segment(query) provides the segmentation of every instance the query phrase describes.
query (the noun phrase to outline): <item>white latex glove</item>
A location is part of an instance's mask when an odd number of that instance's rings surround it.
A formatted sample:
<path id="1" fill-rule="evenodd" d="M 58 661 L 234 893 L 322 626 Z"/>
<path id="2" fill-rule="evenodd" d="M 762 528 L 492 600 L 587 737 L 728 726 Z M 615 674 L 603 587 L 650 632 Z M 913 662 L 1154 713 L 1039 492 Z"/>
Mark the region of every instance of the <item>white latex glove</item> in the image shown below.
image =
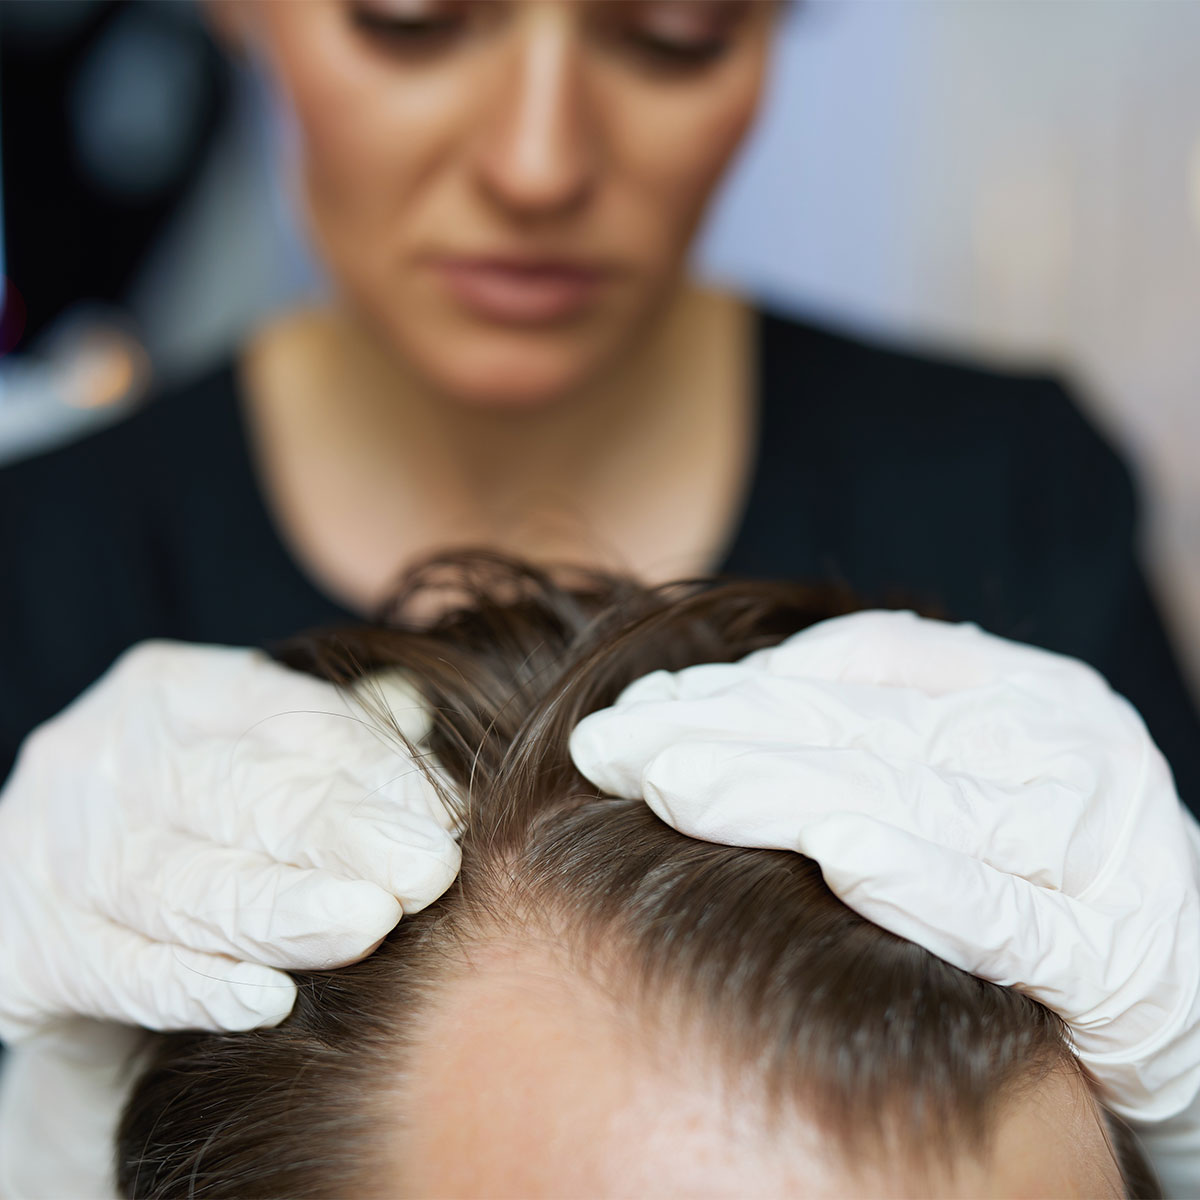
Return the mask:
<path id="1" fill-rule="evenodd" d="M 115 1134 L 134 1070 L 133 1054 L 147 1035 L 129 1026 L 76 1018 L 39 1033 L 7 1051 L 0 1063 L 0 1199 L 10 1200 L 117 1200 L 114 1161 Z"/>
<path id="2" fill-rule="evenodd" d="M 129 650 L 96 685 L 26 740 L 0 800 L 0 1040 L 15 1042 L 64 1016 L 83 1015 L 164 1030 L 185 1028 L 240 1029 L 276 1024 L 291 1010 L 296 988 L 283 969 L 332 967 L 368 954 L 405 912 L 419 909 L 439 896 L 457 874 L 459 855 L 448 816 L 424 776 L 353 700 L 329 684 L 281 667 L 256 651 L 154 642 Z M 409 736 L 425 731 L 423 711 L 392 675 L 374 690 Z"/>
<path id="3" fill-rule="evenodd" d="M 615 795 L 644 798 L 663 819 L 684 833 L 713 842 L 797 851 L 816 859 L 830 888 L 860 914 L 972 973 L 1030 994 L 1067 1019 L 1081 1058 L 1102 1083 L 1109 1107 L 1138 1122 L 1160 1122 L 1181 1113 L 1184 1135 L 1158 1170 L 1180 1194 L 1200 1195 L 1200 1138 L 1189 1135 L 1200 1078 L 1200 833 L 1177 797 L 1169 770 L 1135 710 L 1092 669 L 1074 660 L 993 637 L 970 625 L 951 625 L 901 613 L 866 612 L 824 622 L 739 662 L 651 674 L 627 688 L 613 707 L 585 718 L 570 739 L 575 764 L 595 785 Z"/>

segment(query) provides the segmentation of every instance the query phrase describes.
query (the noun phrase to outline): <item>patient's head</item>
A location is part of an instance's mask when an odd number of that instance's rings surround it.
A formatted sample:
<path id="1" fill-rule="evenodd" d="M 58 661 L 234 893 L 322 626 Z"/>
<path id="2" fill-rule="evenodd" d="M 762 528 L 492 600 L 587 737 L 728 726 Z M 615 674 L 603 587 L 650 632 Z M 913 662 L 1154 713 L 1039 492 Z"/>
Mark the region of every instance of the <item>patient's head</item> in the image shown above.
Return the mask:
<path id="1" fill-rule="evenodd" d="M 977 1195 L 1092 1196 L 1152 1193 L 1138 1155 L 1124 1131 L 1110 1129 L 1054 1015 L 1016 992 L 977 980 L 855 915 L 828 892 L 814 863 L 794 855 L 694 842 L 663 825 L 643 803 L 602 796 L 572 769 L 566 742 L 576 722 L 646 671 L 737 657 L 846 608 L 841 598 L 794 587 L 746 584 L 647 592 L 616 580 L 577 579 L 569 586 L 477 557 L 458 569 L 463 605 L 425 629 L 403 624 L 403 613 L 428 598 L 446 567 L 415 575 L 390 625 L 307 639 L 284 650 L 285 661 L 344 683 L 391 666 L 409 670 L 435 712 L 428 748 L 452 783 L 463 825 L 463 874 L 443 900 L 402 923 L 369 960 L 338 971 L 302 974 L 295 1013 L 277 1030 L 162 1037 L 125 1114 L 118 1153 L 121 1187 L 128 1196 L 452 1196 L 457 1197 Z"/>

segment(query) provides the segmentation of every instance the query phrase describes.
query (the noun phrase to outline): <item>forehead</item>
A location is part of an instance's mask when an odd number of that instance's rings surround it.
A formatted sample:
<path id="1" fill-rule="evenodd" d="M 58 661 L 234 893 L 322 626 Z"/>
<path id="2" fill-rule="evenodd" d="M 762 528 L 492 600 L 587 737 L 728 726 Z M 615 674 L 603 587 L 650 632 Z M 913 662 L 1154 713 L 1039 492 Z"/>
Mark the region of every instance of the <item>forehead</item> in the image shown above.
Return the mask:
<path id="1" fill-rule="evenodd" d="M 407 1081 L 405 1132 L 397 1144 L 396 1169 L 406 1195 L 561 1197 L 653 1195 L 729 1196 L 798 1194 L 799 1137 L 783 1148 L 763 1144 L 711 1068 L 684 1053 L 657 1053 L 637 1022 L 621 1019 L 620 1000 L 568 975 L 550 960 L 526 959 L 490 964 L 455 984 L 424 1033 Z"/>
<path id="2" fill-rule="evenodd" d="M 388 1195 L 551 1198 L 649 1195 L 702 1197 L 1121 1196 L 1119 1176 L 1090 1100 L 1077 1080 L 1054 1075 L 1031 1088 L 1001 1117 L 987 1164 L 968 1157 L 942 1168 L 851 1162 L 800 1112 L 770 1120 L 756 1099 L 734 1093 L 727 1078 L 683 1036 L 673 1040 L 658 1022 L 652 1028 L 622 1009 L 621 998 L 567 973 L 552 955 L 505 954 L 484 962 L 453 984 L 424 1029 L 406 1078 L 394 1154 L 380 1186 Z"/>

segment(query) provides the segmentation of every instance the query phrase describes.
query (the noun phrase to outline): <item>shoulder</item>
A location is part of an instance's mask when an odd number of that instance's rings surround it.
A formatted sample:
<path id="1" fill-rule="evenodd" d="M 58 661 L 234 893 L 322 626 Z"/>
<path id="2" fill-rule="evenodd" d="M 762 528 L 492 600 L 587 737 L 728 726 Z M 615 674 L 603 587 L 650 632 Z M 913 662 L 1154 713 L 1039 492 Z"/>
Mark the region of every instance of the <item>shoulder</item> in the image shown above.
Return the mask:
<path id="1" fill-rule="evenodd" d="M 768 419 L 854 453 L 854 459 L 961 463 L 975 459 L 1003 469 L 1011 487 L 1036 477 L 1043 497 L 1066 491 L 1068 472 L 1084 468 L 1093 482 L 1103 478 L 1110 499 L 1132 504 L 1133 490 L 1127 465 L 1079 404 L 1070 383 L 1059 371 L 1037 365 L 1015 369 L 985 364 L 942 350 L 918 350 L 825 327 L 770 308 L 760 309 L 762 402 Z"/>
<path id="2" fill-rule="evenodd" d="M 85 578 L 91 570 L 109 579 L 121 579 L 120 566 L 127 562 L 145 563 L 149 543 L 170 541 L 173 528 L 204 507 L 188 496 L 209 493 L 212 477 L 231 473 L 245 453 L 233 365 L 227 362 L 190 381 L 162 389 L 131 416 L 77 441 L 0 469 L 0 556 L 9 566 L 14 590 L 30 594 L 74 568 Z"/>
<path id="3" fill-rule="evenodd" d="M 1136 495 L 1129 468 L 1054 371 L 1004 369 L 944 353 L 917 351 L 833 330 L 770 310 L 761 313 L 761 400 L 763 425 L 757 494 L 768 501 L 754 510 L 772 547 L 783 538 L 810 547 L 801 568 L 831 570 L 870 596 L 884 595 L 894 585 L 952 615 L 979 620 L 992 629 L 1067 649 L 1077 646 L 1081 613 L 1096 610 L 1096 596 L 1123 586 L 1135 571 Z"/>
<path id="4" fill-rule="evenodd" d="M 772 308 L 760 309 L 763 387 L 773 400 L 793 398 L 858 420 L 869 415 L 892 426 L 912 426 L 923 420 L 985 420 L 1019 426 L 1041 415 L 1056 424 L 1073 405 L 1053 371 L 1037 367 L 1014 370 L 990 365 L 940 349 L 917 348 L 817 324 Z"/>
<path id="5" fill-rule="evenodd" d="M 168 553 L 163 552 L 180 542 L 179 532 L 192 519 L 175 499 L 180 490 L 200 493 L 201 465 L 231 454 L 219 446 L 237 435 L 232 373 L 227 365 L 191 382 L 165 391 L 128 418 L 76 442 L 0 469 L 0 562 L 4 563 L 4 585 L 0 590 L 0 778 L 17 739 L 25 730 L 61 707 L 106 667 L 114 656 L 135 640 L 173 632 L 165 623 L 173 605 Z"/>
<path id="6" fill-rule="evenodd" d="M 192 379 L 157 390 L 146 403 L 124 419 L 69 444 L 25 459 L 0 469 L 0 494 L 14 501 L 52 495 L 60 507 L 68 507 L 79 498 L 126 493 L 139 482 L 160 474 L 165 459 L 189 458 L 201 446 L 227 434 L 230 416 L 236 415 L 236 389 L 232 363 L 224 363 Z"/>
<path id="7" fill-rule="evenodd" d="M 187 490 L 189 478 L 199 487 L 204 477 L 245 452 L 233 366 L 228 362 L 186 382 L 161 389 L 131 415 L 84 438 L 0 469 L 0 553 L 24 559 L 43 556 L 52 544 L 61 558 L 73 547 L 83 554 L 114 542 L 121 528 L 126 541 L 143 527 L 162 525 L 173 510 L 169 500 Z"/>

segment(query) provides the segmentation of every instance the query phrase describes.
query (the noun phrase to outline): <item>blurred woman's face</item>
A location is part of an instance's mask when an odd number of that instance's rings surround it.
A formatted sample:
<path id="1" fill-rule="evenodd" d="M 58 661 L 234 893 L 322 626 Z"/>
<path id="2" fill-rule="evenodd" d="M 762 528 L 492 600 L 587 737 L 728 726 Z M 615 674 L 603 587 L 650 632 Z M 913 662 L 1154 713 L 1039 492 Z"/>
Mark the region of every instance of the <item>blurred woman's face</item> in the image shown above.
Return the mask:
<path id="1" fill-rule="evenodd" d="M 707 201 L 754 116 L 763 78 L 775 5 L 754 0 L 295 0 L 257 6 L 256 35 L 296 117 L 305 206 L 316 245 L 338 287 L 388 345 L 430 382 L 464 401 L 482 405 L 537 405 L 587 383 L 631 346 L 673 287 Z"/>

